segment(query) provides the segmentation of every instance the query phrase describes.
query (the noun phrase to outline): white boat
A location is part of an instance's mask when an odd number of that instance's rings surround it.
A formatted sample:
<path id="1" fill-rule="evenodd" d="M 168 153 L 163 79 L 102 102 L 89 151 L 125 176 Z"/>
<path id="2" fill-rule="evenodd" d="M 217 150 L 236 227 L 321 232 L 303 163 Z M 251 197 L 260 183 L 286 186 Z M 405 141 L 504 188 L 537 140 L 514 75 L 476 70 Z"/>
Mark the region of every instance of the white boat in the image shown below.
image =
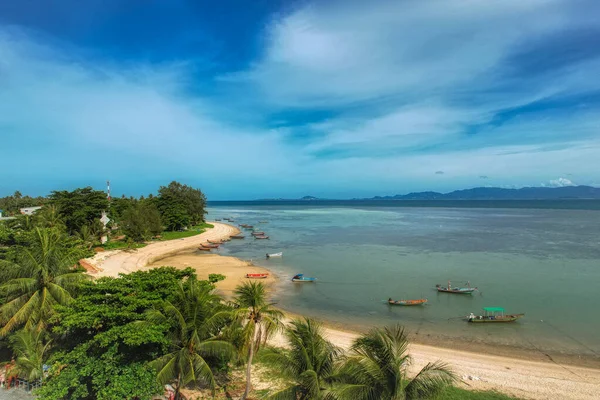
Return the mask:
<path id="1" fill-rule="evenodd" d="M 283 255 L 282 251 L 277 253 L 273 253 L 269 254 L 269 253 L 266 254 L 266 258 L 278 257 L 282 257 Z"/>

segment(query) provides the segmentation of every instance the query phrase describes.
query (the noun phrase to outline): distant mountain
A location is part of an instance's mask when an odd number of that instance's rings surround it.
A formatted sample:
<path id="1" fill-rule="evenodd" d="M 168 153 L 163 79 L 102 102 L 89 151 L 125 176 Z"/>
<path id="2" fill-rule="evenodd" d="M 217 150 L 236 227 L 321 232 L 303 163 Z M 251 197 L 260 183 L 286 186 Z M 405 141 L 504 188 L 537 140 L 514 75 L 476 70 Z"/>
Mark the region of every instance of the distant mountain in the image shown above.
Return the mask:
<path id="1" fill-rule="evenodd" d="M 316 197 L 312 196 L 305 196 L 300 199 L 301 200 L 320 200 Z"/>
<path id="2" fill-rule="evenodd" d="M 384 196 L 376 196 L 369 199 L 378 200 L 539 200 L 562 199 L 600 199 L 600 188 L 588 186 L 567 186 L 554 188 L 546 187 L 526 187 L 518 189 L 509 189 L 493 187 L 480 187 L 469 189 L 458 190 L 448 193 L 442 193 L 429 191 L 425 192 L 415 192 L 404 195 Z"/>

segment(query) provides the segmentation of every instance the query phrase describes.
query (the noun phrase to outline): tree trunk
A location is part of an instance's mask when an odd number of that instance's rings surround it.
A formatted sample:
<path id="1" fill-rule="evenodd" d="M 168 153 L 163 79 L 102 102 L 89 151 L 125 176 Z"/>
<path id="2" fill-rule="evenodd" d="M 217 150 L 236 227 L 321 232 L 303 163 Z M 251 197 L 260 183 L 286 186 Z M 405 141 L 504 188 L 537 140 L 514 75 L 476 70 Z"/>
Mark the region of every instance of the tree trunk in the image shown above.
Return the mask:
<path id="1" fill-rule="evenodd" d="M 256 335 L 258 331 L 257 327 L 255 326 L 252 339 L 250 345 L 248 353 L 248 359 L 246 371 L 246 386 L 245 391 L 240 400 L 245 400 L 248 396 L 251 389 L 251 369 L 254 352 L 254 350 L 256 339 Z"/>

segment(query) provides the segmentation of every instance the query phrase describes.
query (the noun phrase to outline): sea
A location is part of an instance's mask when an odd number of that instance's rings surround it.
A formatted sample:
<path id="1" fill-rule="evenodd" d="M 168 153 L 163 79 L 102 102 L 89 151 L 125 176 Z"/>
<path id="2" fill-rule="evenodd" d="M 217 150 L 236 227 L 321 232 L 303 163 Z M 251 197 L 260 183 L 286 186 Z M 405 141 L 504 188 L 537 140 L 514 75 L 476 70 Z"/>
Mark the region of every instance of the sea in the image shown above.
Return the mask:
<path id="1" fill-rule="evenodd" d="M 559 200 L 555 201 L 419 202 L 393 201 L 209 202 L 208 219 L 231 218 L 238 224 L 250 224 L 267 233 L 269 240 L 255 240 L 247 232 L 245 240 L 233 240 L 219 250 L 220 254 L 238 257 L 268 268 L 280 278 L 273 292 L 273 301 L 284 310 L 321 319 L 344 328 L 365 331 L 374 326 L 403 324 L 416 342 L 467 348 L 523 349 L 546 355 L 563 355 L 600 361 L 600 201 Z M 502 307 L 509 313 L 524 313 L 525 317 L 514 323 L 498 324 L 468 324 L 464 317 L 472 312 L 478 315 L 483 307 Z M 470 285 L 479 289 L 472 295 L 437 293 L 435 284 L 446 285 L 449 280 L 454 287 Z M 428 299 L 427 305 L 415 307 L 388 306 L 387 299 Z M 318 279 L 314 284 L 292 283 L 290 278 L 299 273 Z M 266 253 L 283 252 L 283 257 L 266 259 Z"/>

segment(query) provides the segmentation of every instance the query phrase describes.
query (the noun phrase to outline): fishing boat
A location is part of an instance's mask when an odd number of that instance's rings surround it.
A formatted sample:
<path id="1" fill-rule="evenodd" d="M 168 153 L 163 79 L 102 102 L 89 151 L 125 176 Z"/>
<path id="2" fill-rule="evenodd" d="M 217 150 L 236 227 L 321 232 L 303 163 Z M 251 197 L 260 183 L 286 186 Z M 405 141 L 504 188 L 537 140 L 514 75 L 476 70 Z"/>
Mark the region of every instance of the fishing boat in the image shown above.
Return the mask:
<path id="1" fill-rule="evenodd" d="M 247 224 L 240 224 L 239 226 L 243 228 L 246 228 L 247 226 Z"/>
<path id="2" fill-rule="evenodd" d="M 269 254 L 269 253 L 266 254 L 266 258 L 281 257 L 282 257 L 283 253 L 281 252 L 277 252 L 279 253 L 273 253 Z"/>
<path id="3" fill-rule="evenodd" d="M 255 235 L 254 238 L 257 239 L 269 239 L 269 236 L 263 235 Z"/>
<path id="4" fill-rule="evenodd" d="M 247 225 L 243 227 L 246 229 L 252 229 L 255 227 L 252 225 Z"/>
<path id="5" fill-rule="evenodd" d="M 302 274 L 297 274 L 291 279 L 293 283 L 294 282 L 315 282 L 316 280 L 316 278 L 310 277 L 306 277 Z"/>
<path id="6" fill-rule="evenodd" d="M 236 235 L 230 235 L 230 239 L 244 239 L 245 237 L 244 235 L 238 234 Z"/>
<path id="7" fill-rule="evenodd" d="M 268 277 L 268 273 L 248 273 L 250 274 L 246 274 L 245 277 L 251 279 L 265 279 Z"/>
<path id="8" fill-rule="evenodd" d="M 498 322 L 513 322 L 524 316 L 524 314 L 505 314 L 504 308 L 498 307 L 483 307 L 483 315 L 479 315 L 477 316 L 472 313 L 467 317 L 468 322 L 475 323 Z"/>
<path id="9" fill-rule="evenodd" d="M 201 245 L 201 246 L 198 247 L 198 250 L 203 251 L 211 251 L 211 248 L 208 248 Z"/>
<path id="10" fill-rule="evenodd" d="M 390 297 L 388 300 L 388 304 L 390 305 L 411 306 L 423 305 L 423 304 L 427 303 L 428 299 L 403 300 L 392 300 Z"/>
<path id="11" fill-rule="evenodd" d="M 207 240 L 208 243 L 212 244 L 219 245 L 223 243 L 222 241 L 217 241 Z"/>
<path id="12" fill-rule="evenodd" d="M 452 293 L 457 294 L 471 294 L 475 291 L 478 290 L 477 287 L 473 288 L 470 286 L 470 282 L 467 282 L 467 287 L 455 287 L 453 288 L 450 281 L 448 281 L 448 286 L 444 287 L 439 284 L 435 285 L 438 292 Z"/>
<path id="13" fill-rule="evenodd" d="M 206 243 L 201 245 L 204 247 L 207 248 L 219 248 L 219 244 Z"/>
<path id="14" fill-rule="evenodd" d="M 263 231 L 255 231 L 251 233 L 251 235 L 256 236 L 266 235 L 265 234 L 265 232 Z"/>
<path id="15" fill-rule="evenodd" d="M 262 224 L 267 223 L 269 222 L 267 221 L 257 221 Z"/>
<path id="16" fill-rule="evenodd" d="M 216 219 L 214 220 L 216 221 L 220 221 L 223 219 L 218 218 Z"/>

